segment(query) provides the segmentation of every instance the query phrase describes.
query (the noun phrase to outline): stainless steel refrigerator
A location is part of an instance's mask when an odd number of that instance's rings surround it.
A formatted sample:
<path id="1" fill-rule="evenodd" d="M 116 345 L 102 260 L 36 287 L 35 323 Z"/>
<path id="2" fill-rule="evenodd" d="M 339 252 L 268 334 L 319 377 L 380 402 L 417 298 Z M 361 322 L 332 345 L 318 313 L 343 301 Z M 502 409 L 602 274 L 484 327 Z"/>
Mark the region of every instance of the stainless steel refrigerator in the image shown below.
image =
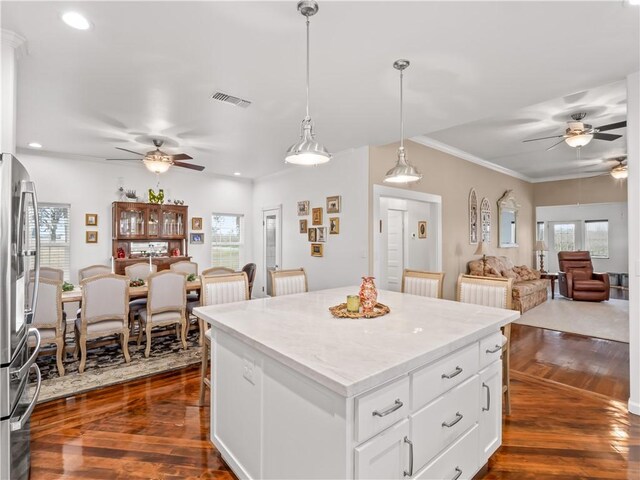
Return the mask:
<path id="1" fill-rule="evenodd" d="M 29 477 L 30 465 L 30 417 L 37 400 L 41 383 L 40 372 L 35 362 L 40 346 L 40 337 L 36 329 L 30 327 L 37 300 L 39 269 L 39 227 L 35 187 L 23 165 L 10 154 L 3 154 L 0 158 L 0 479 L 5 480 L 25 479 Z M 35 388 L 29 388 L 29 378 L 32 371 L 36 379 Z"/>

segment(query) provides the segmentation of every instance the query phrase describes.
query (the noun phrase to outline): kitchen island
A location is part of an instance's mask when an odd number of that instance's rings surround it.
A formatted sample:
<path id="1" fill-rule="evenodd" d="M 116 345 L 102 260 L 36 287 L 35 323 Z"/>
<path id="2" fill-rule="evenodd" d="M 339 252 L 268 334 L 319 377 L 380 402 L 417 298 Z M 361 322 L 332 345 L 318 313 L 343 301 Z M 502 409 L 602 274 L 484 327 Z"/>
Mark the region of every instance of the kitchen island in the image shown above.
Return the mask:
<path id="1" fill-rule="evenodd" d="M 380 291 L 378 300 L 391 308 L 391 314 L 373 319 L 340 319 L 332 317 L 327 308 L 345 301 L 346 295 L 358 292 L 358 287 L 343 288 L 221 305 L 195 308 L 194 313 L 212 325 L 212 345 L 211 440 L 239 478 L 424 478 L 472 478 L 501 443 L 502 406 L 501 327 L 519 317 L 518 312 L 384 291 Z"/>

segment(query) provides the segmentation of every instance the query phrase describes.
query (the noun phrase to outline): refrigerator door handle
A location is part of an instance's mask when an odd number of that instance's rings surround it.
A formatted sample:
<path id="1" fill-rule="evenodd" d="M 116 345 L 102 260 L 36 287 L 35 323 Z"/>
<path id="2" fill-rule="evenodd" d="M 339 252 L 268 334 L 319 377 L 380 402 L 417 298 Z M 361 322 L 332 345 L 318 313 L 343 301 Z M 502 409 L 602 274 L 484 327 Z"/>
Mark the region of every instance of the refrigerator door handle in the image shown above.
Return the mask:
<path id="1" fill-rule="evenodd" d="M 21 368 L 10 371 L 11 379 L 15 379 L 22 378 L 35 362 L 37 357 L 40 350 L 41 340 L 41 336 L 37 328 L 30 328 L 28 332 L 27 336 L 33 335 L 36 339 L 36 344 L 32 354 L 28 360 L 23 364 Z"/>
<path id="2" fill-rule="evenodd" d="M 27 325 L 32 323 L 37 302 L 39 282 L 40 264 L 40 230 L 36 190 L 34 181 L 23 181 L 20 205 L 19 219 L 18 223 L 20 230 L 18 250 L 18 254 L 22 263 L 24 257 L 31 256 L 35 256 L 35 267 L 34 282 L 32 283 L 33 293 L 30 297 L 26 297 L 32 299 L 30 309 L 25 311 L 25 320 Z M 35 238 L 35 250 L 27 250 L 23 249 L 24 240 L 23 235 L 24 231 L 23 226 L 25 205 L 28 204 L 23 200 L 26 195 L 32 196 L 32 202 L 34 210 Z M 27 271 L 25 274 L 29 274 Z"/>
<path id="3" fill-rule="evenodd" d="M 27 410 L 19 417 L 16 420 L 12 419 L 10 423 L 10 431 L 16 431 L 24 429 L 28 422 L 35 407 L 40 392 L 41 384 L 41 373 L 38 365 L 34 363 L 31 365 L 31 369 L 35 367 L 37 378 L 37 383 L 36 390 Z"/>

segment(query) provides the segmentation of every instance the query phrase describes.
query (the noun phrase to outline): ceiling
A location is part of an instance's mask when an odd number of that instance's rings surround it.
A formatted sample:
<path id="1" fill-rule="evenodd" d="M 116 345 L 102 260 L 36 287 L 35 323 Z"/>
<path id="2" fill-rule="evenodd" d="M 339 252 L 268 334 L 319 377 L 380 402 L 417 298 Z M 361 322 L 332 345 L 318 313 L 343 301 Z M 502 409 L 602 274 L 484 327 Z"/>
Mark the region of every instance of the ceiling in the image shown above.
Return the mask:
<path id="1" fill-rule="evenodd" d="M 206 172 L 227 175 L 237 171 L 252 179 L 283 169 L 284 151 L 297 139 L 304 112 L 304 19 L 296 12 L 296 2 L 1 2 L 2 26 L 27 38 L 29 54 L 20 60 L 18 91 L 18 147 L 37 141 L 48 151 L 98 158 L 122 158 L 116 146 L 146 152 L 154 135 L 167 138 L 168 153 L 185 152 L 207 167 Z M 453 145 L 493 161 L 502 162 L 533 176 L 559 174 L 551 162 L 535 173 L 528 162 L 502 159 L 528 151 L 519 140 L 561 126 L 573 106 L 551 101 L 546 112 L 540 102 L 619 81 L 639 68 L 639 31 L 637 9 L 623 2 L 320 2 L 320 13 L 311 19 L 311 111 L 318 139 L 332 152 L 369 144 L 385 144 L 398 140 L 398 76 L 391 63 L 398 58 L 408 58 L 412 65 L 405 73 L 405 133 L 407 137 L 433 132 L 435 138 L 454 138 Z M 598 95 L 573 98 L 572 102 L 593 108 L 594 126 L 607 115 L 623 116 L 624 105 L 612 105 L 619 99 L 614 90 Z M 94 25 L 89 31 L 72 30 L 60 21 L 60 14 L 69 10 L 81 11 Z M 247 110 L 214 101 L 209 98 L 217 90 L 253 101 Z M 481 145 L 461 143 L 461 131 L 469 138 L 469 124 L 493 136 L 474 134 Z M 494 146 L 504 139 L 509 145 Z"/>

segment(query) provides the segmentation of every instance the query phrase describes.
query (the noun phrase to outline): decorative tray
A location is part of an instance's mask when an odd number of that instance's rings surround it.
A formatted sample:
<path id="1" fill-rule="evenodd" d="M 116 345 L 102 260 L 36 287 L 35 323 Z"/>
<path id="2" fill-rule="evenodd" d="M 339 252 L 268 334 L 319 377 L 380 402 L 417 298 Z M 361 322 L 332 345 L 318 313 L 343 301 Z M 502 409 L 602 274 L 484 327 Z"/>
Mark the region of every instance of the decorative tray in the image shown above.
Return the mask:
<path id="1" fill-rule="evenodd" d="M 340 318 L 373 318 L 382 316 L 390 313 L 390 308 L 384 304 L 378 303 L 375 305 L 372 312 L 351 312 L 347 311 L 347 303 L 343 303 L 329 308 L 330 313 L 335 317 Z"/>

